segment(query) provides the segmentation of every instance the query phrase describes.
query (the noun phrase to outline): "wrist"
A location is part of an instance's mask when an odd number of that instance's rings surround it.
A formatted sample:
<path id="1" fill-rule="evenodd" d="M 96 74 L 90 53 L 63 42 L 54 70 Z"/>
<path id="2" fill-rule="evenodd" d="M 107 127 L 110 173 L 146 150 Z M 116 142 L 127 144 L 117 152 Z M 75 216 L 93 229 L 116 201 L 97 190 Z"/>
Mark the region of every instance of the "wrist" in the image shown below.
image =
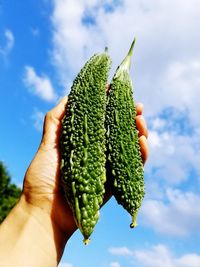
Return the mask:
<path id="1" fill-rule="evenodd" d="M 28 220 L 32 220 L 35 225 L 36 228 L 41 232 L 41 236 L 42 238 L 50 249 L 53 248 L 53 252 L 54 254 L 56 250 L 57 258 L 58 259 L 60 259 L 62 255 L 65 246 L 68 240 L 73 233 L 75 231 L 69 229 L 67 233 L 62 230 L 59 224 L 57 224 L 52 213 L 38 206 L 36 206 L 26 201 L 26 197 L 22 194 L 22 195 L 18 204 L 23 211 L 26 215 L 24 216 L 27 216 Z M 51 252 L 52 254 L 52 251 L 48 251 Z"/>
<path id="2" fill-rule="evenodd" d="M 49 214 L 40 208 L 33 205 L 27 202 L 23 193 L 19 201 L 4 221 L 0 226 L 0 261 L 5 267 L 13 265 L 23 267 L 29 265 L 30 267 L 37 266 L 46 266 L 53 267 L 57 266 L 62 256 L 66 244 L 70 236 L 63 233 L 63 231 L 58 227 Z"/>
<path id="3" fill-rule="evenodd" d="M 40 210 L 33 207 L 25 201 L 23 194 L 19 201 L 9 214 L 2 224 L 0 226 L 0 261 L 2 265 L 6 267 L 10 266 L 23 267 L 27 266 L 31 267 L 36 266 L 41 267 L 43 266 L 56 267 L 62 255 L 66 241 L 62 238 L 60 236 L 59 232 L 52 225 L 51 219 Z"/>

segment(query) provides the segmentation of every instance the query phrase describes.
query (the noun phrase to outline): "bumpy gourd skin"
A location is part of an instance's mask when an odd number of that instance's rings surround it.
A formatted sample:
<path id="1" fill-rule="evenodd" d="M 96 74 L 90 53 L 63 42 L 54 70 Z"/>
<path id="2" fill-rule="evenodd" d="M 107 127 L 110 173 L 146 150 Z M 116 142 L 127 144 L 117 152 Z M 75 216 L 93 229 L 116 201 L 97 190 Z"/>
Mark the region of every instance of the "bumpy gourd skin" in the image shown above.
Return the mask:
<path id="1" fill-rule="evenodd" d="M 69 100 L 66 109 L 66 113 L 62 121 L 62 128 L 60 141 L 61 153 L 61 179 L 67 200 L 73 212 L 76 223 L 84 237 L 84 243 L 87 244 L 90 236 L 99 217 L 99 210 L 103 200 L 104 190 L 104 184 L 106 180 L 106 175 L 105 166 L 106 160 L 105 151 L 106 147 L 105 140 L 105 122 L 106 100 L 106 92 L 105 87 L 107 82 L 111 61 L 107 53 L 94 55 L 84 66 L 74 81 L 69 96 Z"/>
<path id="2" fill-rule="evenodd" d="M 144 189 L 143 164 L 141 156 L 138 134 L 135 121 L 136 115 L 136 110 L 133 98 L 133 91 L 131 79 L 129 73 L 131 52 L 132 54 L 133 43 L 128 55 L 118 68 L 111 83 L 108 95 L 106 115 L 107 141 L 107 171 L 112 183 L 113 193 L 118 203 L 122 205 L 132 216 L 131 228 L 136 226 L 136 220 L 137 212 L 142 202 L 144 195 Z"/>

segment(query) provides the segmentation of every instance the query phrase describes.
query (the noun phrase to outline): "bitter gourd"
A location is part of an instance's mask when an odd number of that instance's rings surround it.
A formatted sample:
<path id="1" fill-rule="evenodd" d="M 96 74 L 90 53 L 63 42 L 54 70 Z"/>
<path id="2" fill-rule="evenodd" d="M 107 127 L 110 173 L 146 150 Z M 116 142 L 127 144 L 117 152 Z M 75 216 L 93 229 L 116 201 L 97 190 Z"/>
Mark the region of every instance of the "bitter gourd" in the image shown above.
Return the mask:
<path id="1" fill-rule="evenodd" d="M 104 190 L 104 184 L 106 180 L 106 174 L 105 165 L 106 161 L 105 148 L 106 150 L 105 137 L 106 89 L 106 85 L 111 64 L 111 60 L 106 51 L 104 53 L 95 55 L 91 57 L 78 74 L 73 83 L 70 93 L 65 115 L 62 121 L 62 126 L 60 142 L 61 164 L 61 180 L 67 200 L 73 212 L 74 218 L 78 227 L 84 236 L 84 243 L 87 244 L 99 217 L 99 210 L 103 200 Z"/>
<path id="2" fill-rule="evenodd" d="M 122 205 L 132 216 L 131 228 L 136 226 L 136 218 L 138 210 L 141 205 L 144 195 L 144 190 L 143 163 L 142 161 L 137 130 L 135 121 L 136 115 L 136 109 L 133 98 L 133 91 L 132 82 L 129 71 L 133 47 L 135 42 L 135 38 L 127 55 L 117 69 L 111 82 L 107 100 L 106 117 L 107 141 L 107 169 L 109 177 L 112 181 L 113 193 L 118 203 Z"/>

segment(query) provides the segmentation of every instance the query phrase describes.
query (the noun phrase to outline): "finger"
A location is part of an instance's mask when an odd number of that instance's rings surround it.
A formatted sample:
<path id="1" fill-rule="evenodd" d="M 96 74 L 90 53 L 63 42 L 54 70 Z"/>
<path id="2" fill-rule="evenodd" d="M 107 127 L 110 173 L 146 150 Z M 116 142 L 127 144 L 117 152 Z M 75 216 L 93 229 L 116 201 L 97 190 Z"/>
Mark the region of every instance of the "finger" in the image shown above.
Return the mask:
<path id="1" fill-rule="evenodd" d="M 146 137 L 143 135 L 144 136 L 140 136 L 139 141 L 140 145 L 140 149 L 142 156 L 143 163 L 144 165 L 148 157 L 149 151 Z"/>
<path id="2" fill-rule="evenodd" d="M 136 106 L 136 115 L 142 115 L 143 109 L 143 104 L 141 103 L 137 103 Z"/>
<path id="3" fill-rule="evenodd" d="M 139 137 L 144 135 L 147 139 L 148 136 L 148 132 L 146 123 L 144 117 L 141 115 L 137 115 L 136 118 L 136 126 L 139 132 Z"/>
<path id="4" fill-rule="evenodd" d="M 45 117 L 44 123 L 43 130 L 42 144 L 49 144 L 56 143 L 58 139 L 59 134 L 58 133 L 60 129 L 61 125 L 61 119 L 63 118 L 65 111 L 66 106 L 68 99 L 67 95 L 66 97 L 62 98 L 58 105 L 48 112 L 47 113 Z"/>
<path id="5" fill-rule="evenodd" d="M 58 106 L 56 106 L 50 111 L 49 111 L 54 118 L 55 116 L 55 119 L 61 120 L 64 115 L 66 107 L 66 105 L 68 101 L 68 96 L 64 96 L 66 97 L 63 97 L 57 105 Z"/>

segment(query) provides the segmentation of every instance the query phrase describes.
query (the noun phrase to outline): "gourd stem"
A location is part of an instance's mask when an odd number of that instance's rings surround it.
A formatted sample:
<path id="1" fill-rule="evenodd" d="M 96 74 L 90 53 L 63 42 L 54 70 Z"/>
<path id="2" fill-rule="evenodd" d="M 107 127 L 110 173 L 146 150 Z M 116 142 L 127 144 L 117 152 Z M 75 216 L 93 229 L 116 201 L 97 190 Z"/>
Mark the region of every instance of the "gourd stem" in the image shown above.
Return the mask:
<path id="1" fill-rule="evenodd" d="M 131 62 L 132 55 L 133 53 L 133 49 L 135 44 L 136 38 L 134 38 L 134 39 L 129 50 L 127 55 L 124 59 L 121 64 L 121 67 L 122 65 L 124 69 L 130 70 Z"/>
<path id="2" fill-rule="evenodd" d="M 131 60 L 133 52 L 133 49 L 136 39 L 135 37 L 134 39 L 128 52 L 128 53 L 121 63 L 118 67 L 115 74 L 114 78 L 118 78 L 119 80 L 123 80 L 126 76 L 127 73 L 129 73 L 131 64 Z"/>

